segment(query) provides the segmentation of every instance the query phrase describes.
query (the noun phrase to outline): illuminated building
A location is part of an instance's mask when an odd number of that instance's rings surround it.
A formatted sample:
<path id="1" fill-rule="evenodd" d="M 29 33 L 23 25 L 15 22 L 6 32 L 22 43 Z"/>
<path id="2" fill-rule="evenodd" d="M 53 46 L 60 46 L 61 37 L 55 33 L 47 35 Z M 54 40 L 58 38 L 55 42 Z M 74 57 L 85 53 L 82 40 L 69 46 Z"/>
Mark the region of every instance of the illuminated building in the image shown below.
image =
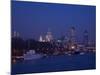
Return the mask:
<path id="1" fill-rule="evenodd" d="M 51 32 L 48 30 L 47 34 L 46 34 L 44 39 L 41 35 L 39 38 L 39 42 L 49 42 L 53 41 L 53 37 Z"/>
<path id="2" fill-rule="evenodd" d="M 73 44 L 75 43 L 75 38 L 76 32 L 75 27 L 71 27 L 70 32 L 70 39 Z"/>
<path id="3" fill-rule="evenodd" d="M 52 33 L 49 31 L 48 31 L 45 37 L 45 41 L 47 42 L 51 42 L 53 39 Z"/>
<path id="4" fill-rule="evenodd" d="M 19 32 L 14 31 L 12 35 L 12 37 L 19 37 Z"/>
<path id="5" fill-rule="evenodd" d="M 77 46 L 75 38 L 76 35 L 76 31 L 75 27 L 71 27 L 69 33 L 68 45 L 67 45 L 69 50 L 75 50 Z"/>
<path id="6" fill-rule="evenodd" d="M 68 38 L 69 37 L 65 36 L 63 42 L 64 49 L 65 48 L 67 48 Z"/>
<path id="7" fill-rule="evenodd" d="M 41 37 L 40 35 L 39 42 L 43 42 L 44 41 L 42 35 Z"/>

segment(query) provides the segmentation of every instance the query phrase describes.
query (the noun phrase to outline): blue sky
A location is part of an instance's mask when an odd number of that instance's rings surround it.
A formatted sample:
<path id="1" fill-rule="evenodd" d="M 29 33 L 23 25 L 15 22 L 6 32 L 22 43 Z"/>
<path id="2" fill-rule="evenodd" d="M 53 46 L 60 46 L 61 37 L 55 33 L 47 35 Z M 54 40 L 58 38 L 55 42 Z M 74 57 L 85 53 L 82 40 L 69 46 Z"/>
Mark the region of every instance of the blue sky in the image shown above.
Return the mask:
<path id="1" fill-rule="evenodd" d="M 76 28 L 76 35 L 77 40 L 78 40 L 82 41 L 83 35 L 84 30 L 88 30 L 90 39 L 91 41 L 95 41 L 95 37 L 96 33 L 95 31 L 96 27 L 95 19 L 96 21 L 96 7 L 94 6 L 75 5 L 65 4 L 46 3 L 32 2 L 15 1 L 12 1 L 12 16 L 11 14 L 12 20 L 12 33 L 14 30 L 19 32 L 21 37 L 23 37 L 25 39 L 31 38 L 38 39 L 40 35 L 45 35 L 48 30 L 48 28 L 50 29 L 54 37 L 54 38 L 58 38 L 64 35 L 67 35 L 70 27 L 73 26 Z"/>

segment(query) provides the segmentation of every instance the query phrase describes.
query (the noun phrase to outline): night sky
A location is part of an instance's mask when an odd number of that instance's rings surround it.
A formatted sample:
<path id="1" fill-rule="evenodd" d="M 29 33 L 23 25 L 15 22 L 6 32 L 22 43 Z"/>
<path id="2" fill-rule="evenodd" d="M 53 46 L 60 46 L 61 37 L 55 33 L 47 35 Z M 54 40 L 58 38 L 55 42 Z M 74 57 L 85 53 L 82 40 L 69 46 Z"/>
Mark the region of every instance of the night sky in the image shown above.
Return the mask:
<path id="1" fill-rule="evenodd" d="M 67 35 L 70 27 L 73 26 L 76 28 L 76 35 L 77 40 L 82 41 L 83 35 L 83 33 L 85 29 L 88 30 L 89 34 L 89 37 L 90 41 L 95 41 L 95 37 L 96 33 L 95 31 L 96 27 L 95 18 L 96 20 L 96 8 L 95 6 L 91 6 L 75 5 L 64 4 L 46 3 L 30 2 L 14 1 L 12 1 L 12 11 L 11 15 L 12 19 L 12 32 L 15 31 L 19 32 L 21 37 L 25 38 L 23 39 L 33 38 L 37 40 L 38 40 L 40 35 L 46 36 L 45 35 L 49 28 L 52 33 L 54 38 L 59 38 L 64 35 Z"/>

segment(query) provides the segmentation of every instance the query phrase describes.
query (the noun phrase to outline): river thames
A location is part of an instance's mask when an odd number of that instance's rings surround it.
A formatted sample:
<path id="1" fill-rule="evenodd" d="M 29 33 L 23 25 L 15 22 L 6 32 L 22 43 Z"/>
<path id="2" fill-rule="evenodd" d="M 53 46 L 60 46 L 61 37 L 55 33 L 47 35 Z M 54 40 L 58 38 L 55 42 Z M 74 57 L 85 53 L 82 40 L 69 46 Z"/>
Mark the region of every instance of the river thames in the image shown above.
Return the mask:
<path id="1" fill-rule="evenodd" d="M 12 74 L 18 74 L 31 73 L 35 73 L 50 72 L 65 71 L 81 70 L 85 70 L 94 69 L 96 68 L 96 60 L 95 53 L 85 53 L 87 54 L 79 55 L 70 55 L 72 56 L 66 55 L 51 56 L 49 56 L 44 58 L 28 61 L 24 61 L 12 64 L 12 68 L 11 71 L 12 69 Z"/>

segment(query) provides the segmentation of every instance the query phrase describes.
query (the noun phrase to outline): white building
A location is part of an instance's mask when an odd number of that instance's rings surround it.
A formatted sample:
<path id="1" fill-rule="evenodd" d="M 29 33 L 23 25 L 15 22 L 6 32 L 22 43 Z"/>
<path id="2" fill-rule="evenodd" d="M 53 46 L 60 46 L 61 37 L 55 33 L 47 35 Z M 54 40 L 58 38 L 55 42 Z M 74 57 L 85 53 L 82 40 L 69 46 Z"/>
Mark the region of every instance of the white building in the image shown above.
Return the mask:
<path id="1" fill-rule="evenodd" d="M 48 31 L 45 37 L 45 41 L 48 42 L 52 41 L 53 39 L 52 33 L 49 31 Z"/>
<path id="2" fill-rule="evenodd" d="M 39 42 L 51 42 L 53 39 L 52 33 L 49 31 L 48 31 L 44 38 L 40 35 L 39 40 Z"/>

